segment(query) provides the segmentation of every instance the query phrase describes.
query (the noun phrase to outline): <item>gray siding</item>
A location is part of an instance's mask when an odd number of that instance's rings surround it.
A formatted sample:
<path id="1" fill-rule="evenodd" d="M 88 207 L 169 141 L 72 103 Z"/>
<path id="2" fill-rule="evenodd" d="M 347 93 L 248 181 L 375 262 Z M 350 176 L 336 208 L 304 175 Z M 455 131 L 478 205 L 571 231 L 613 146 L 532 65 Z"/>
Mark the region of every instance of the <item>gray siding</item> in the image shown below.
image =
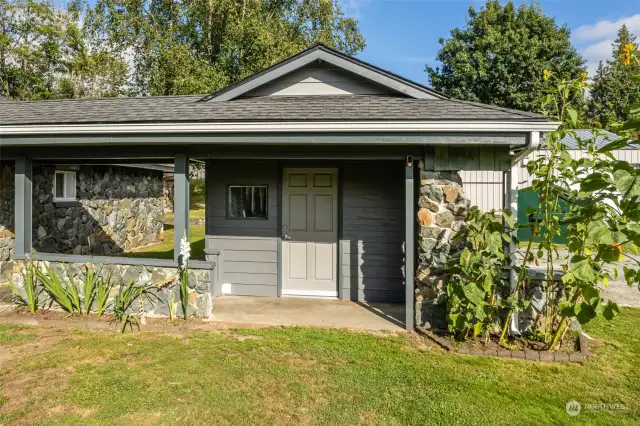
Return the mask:
<path id="1" fill-rule="evenodd" d="M 364 77 L 344 71 L 325 63 L 321 65 L 314 64 L 304 67 L 253 90 L 244 95 L 245 97 L 278 96 L 323 95 L 346 95 L 353 94 L 364 95 L 387 95 L 395 93 L 388 88 L 372 82 Z"/>
<path id="2" fill-rule="evenodd" d="M 403 302 L 405 297 L 403 268 L 404 262 L 403 250 L 405 225 L 404 198 L 404 169 L 402 161 L 390 162 L 362 162 L 345 162 L 341 170 L 342 196 L 342 229 L 343 237 L 340 242 L 342 249 L 342 264 L 343 292 L 340 297 L 347 299 L 374 302 Z"/>
<path id="3" fill-rule="evenodd" d="M 276 161 L 209 161 L 206 166 L 207 214 L 206 247 L 220 249 L 220 276 L 221 286 L 231 283 L 231 294 L 244 295 L 277 296 L 277 281 L 278 191 L 277 185 L 279 170 Z M 226 219 L 226 212 L 227 185 L 268 185 L 268 216 L 267 220 L 251 219 Z"/>

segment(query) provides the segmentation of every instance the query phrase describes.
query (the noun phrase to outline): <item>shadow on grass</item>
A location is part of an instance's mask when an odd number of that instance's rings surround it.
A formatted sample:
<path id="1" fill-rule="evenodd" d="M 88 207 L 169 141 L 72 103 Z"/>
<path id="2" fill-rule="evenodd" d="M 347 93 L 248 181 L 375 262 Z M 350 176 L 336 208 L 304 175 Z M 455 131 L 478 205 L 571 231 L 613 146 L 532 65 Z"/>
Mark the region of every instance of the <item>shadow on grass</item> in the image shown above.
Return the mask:
<path id="1" fill-rule="evenodd" d="M 146 246 L 136 250 L 124 253 L 125 257 L 156 259 L 173 259 L 174 249 L 173 250 L 175 237 L 173 224 L 164 223 L 164 241 L 162 242 Z M 205 247 L 204 230 L 204 226 L 198 226 L 190 225 L 191 258 L 195 260 L 205 260 L 204 251 Z"/>

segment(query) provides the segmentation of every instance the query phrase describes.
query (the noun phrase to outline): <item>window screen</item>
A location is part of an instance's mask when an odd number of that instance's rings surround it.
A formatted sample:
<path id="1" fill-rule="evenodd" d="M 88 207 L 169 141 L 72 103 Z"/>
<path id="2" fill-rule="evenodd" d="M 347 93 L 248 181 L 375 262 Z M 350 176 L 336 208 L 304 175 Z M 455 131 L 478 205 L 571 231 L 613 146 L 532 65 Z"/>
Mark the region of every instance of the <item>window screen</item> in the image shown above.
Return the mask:
<path id="1" fill-rule="evenodd" d="M 263 186 L 228 186 L 227 218 L 247 218 L 267 219 L 267 208 L 268 196 L 267 185 Z"/>

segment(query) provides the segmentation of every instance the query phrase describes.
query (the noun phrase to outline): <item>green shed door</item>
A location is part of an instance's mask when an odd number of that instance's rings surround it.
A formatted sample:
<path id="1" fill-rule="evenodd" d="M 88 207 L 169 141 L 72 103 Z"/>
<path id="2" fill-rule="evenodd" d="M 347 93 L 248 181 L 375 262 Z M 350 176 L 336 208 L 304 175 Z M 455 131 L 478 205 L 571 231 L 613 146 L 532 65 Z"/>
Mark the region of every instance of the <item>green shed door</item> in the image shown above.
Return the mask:
<path id="1" fill-rule="evenodd" d="M 539 202 L 539 194 L 530 187 L 519 190 L 518 195 L 518 223 L 523 225 L 533 223 L 535 220 Z M 565 198 L 560 198 L 558 205 L 558 209 L 556 213 L 561 217 L 570 209 L 570 202 Z M 524 242 L 529 241 L 531 232 L 529 228 L 518 229 L 518 233 L 517 235 L 520 242 Z M 567 226 L 563 226 L 561 230 L 561 235 L 553 240 L 555 243 L 566 244 L 568 241 L 564 235 Z M 534 212 L 531 214 L 527 214 L 527 210 Z M 538 237 L 533 241 L 540 241 L 540 237 Z"/>

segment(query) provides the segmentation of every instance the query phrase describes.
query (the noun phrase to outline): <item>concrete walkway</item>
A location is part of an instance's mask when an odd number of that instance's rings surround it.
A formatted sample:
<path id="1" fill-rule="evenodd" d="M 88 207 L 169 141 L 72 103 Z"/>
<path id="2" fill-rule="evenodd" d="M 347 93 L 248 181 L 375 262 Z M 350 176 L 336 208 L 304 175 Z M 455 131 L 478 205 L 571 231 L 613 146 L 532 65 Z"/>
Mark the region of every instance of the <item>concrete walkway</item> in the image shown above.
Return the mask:
<path id="1" fill-rule="evenodd" d="M 400 331 L 404 330 L 404 305 L 376 303 L 369 304 L 336 300 L 287 297 L 280 298 L 270 297 L 228 296 L 221 296 L 213 299 L 213 314 L 212 321 L 235 323 L 270 325 L 330 327 L 355 329 Z"/>

